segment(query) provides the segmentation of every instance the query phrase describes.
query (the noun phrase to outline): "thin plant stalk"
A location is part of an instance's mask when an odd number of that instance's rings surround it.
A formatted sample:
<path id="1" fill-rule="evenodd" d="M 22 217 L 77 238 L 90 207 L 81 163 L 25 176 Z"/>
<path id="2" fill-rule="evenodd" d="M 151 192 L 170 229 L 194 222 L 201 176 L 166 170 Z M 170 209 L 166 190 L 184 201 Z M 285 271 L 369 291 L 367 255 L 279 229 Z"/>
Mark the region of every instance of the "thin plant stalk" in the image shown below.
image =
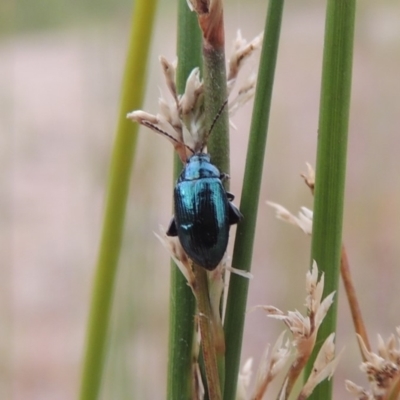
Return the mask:
<path id="1" fill-rule="evenodd" d="M 207 127 L 212 125 L 215 117 L 220 111 L 222 105 L 226 102 L 227 98 L 226 65 L 224 46 L 224 36 L 223 13 L 221 9 L 217 31 L 222 32 L 217 35 L 212 35 L 208 37 L 203 34 L 203 60 L 204 88 L 206 121 Z M 214 127 L 208 143 L 208 150 L 211 155 L 213 163 L 224 173 L 229 174 L 230 168 L 230 159 L 229 155 L 230 151 L 229 136 L 229 120 L 227 106 L 222 111 Z M 218 342 L 223 341 L 222 345 L 218 345 L 214 350 L 216 353 L 219 375 L 219 396 L 224 387 L 225 371 L 225 351 L 224 334 L 218 336 Z M 229 189 L 229 179 L 224 182 L 225 189 Z M 203 348 L 204 363 L 210 362 L 205 359 L 208 354 L 204 352 Z M 222 325 L 214 328 L 223 333 Z M 221 323 L 221 319 L 213 321 Z M 211 384 L 207 376 L 208 386 Z"/>
<path id="2" fill-rule="evenodd" d="M 338 283 L 342 243 L 342 225 L 344 194 L 348 130 L 351 84 L 355 14 L 355 0 L 328 0 L 327 5 L 321 93 L 316 172 L 312 246 L 311 255 L 325 275 L 324 295 L 338 290 Z M 322 344 L 329 335 L 336 330 L 337 300 L 335 300 L 326 317 L 319 331 L 317 343 Z M 310 399 L 330 399 L 332 395 L 332 380 L 322 382 L 311 395 Z M 308 373 L 321 346 L 317 344 L 308 365 Z"/>
<path id="3" fill-rule="evenodd" d="M 173 261 L 171 263 L 170 286 L 169 327 L 169 344 L 167 390 L 167 400 L 191 400 L 193 392 L 193 373 L 192 369 L 193 359 L 192 351 L 194 336 L 194 325 L 195 303 L 194 296 L 183 275 Z M 177 50 L 178 60 L 176 81 L 178 93 L 183 93 L 187 78 L 192 70 L 196 67 L 201 67 L 202 62 L 201 53 L 201 35 L 197 20 L 196 15 L 190 11 L 185 0 L 178 0 L 178 21 Z M 182 169 L 182 163 L 176 155 L 174 161 L 174 184 Z"/>
<path id="4" fill-rule="evenodd" d="M 266 19 L 263 43 L 252 119 L 241 200 L 240 209 L 245 219 L 238 225 L 232 262 L 232 267 L 250 272 L 259 198 L 267 134 L 273 86 L 284 3 L 284 0 L 270 0 Z M 224 326 L 226 343 L 226 366 L 224 400 L 231 400 L 235 398 L 239 368 L 248 289 L 248 280 L 232 273 L 230 280 Z"/>
<path id="5" fill-rule="evenodd" d="M 207 271 L 199 265 L 193 264 L 193 268 L 196 279 L 194 283 L 194 291 L 196 296 L 201 337 L 201 344 L 204 363 L 204 368 L 206 377 L 209 400 L 222 400 L 216 350 L 214 329 L 213 325 L 214 321 L 211 308 L 209 295 Z"/>
<path id="6" fill-rule="evenodd" d="M 345 246 L 343 244 L 342 248 L 340 266 L 340 270 L 351 313 L 355 330 L 355 331 L 362 339 L 367 350 L 371 352 L 371 348 L 366 328 L 363 320 L 361 311 L 353 282 L 350 271 L 350 267 Z M 359 341 L 360 352 L 364 362 L 366 361 L 364 353 L 361 348 Z"/>
<path id="7" fill-rule="evenodd" d="M 223 50 L 210 49 L 205 46 L 203 47 L 204 67 L 205 101 L 207 126 L 211 126 L 213 120 L 218 113 L 227 98 L 226 74 L 225 57 Z M 228 109 L 225 107 L 213 129 L 208 146 L 208 149 L 212 157 L 212 162 L 224 173 L 229 174 L 230 170 L 230 151 L 229 128 Z M 225 180 L 224 185 L 229 190 L 229 180 Z"/>
<path id="8" fill-rule="evenodd" d="M 115 140 L 113 148 L 109 173 L 106 205 L 99 251 L 94 281 L 87 332 L 86 344 L 81 381 L 80 400 L 95 400 L 99 397 L 106 351 L 106 344 L 109 326 L 114 285 L 120 252 L 131 169 L 137 137 L 138 125 L 132 123 L 126 119 L 127 110 L 139 108 L 143 99 L 147 61 L 157 0 L 137 0 L 135 4 L 132 20 L 128 52 L 123 80 L 121 101 Z"/>
<path id="9" fill-rule="evenodd" d="M 227 92 L 226 70 L 224 26 L 223 17 L 223 5 L 222 0 L 214 0 L 211 2 L 205 2 L 201 0 L 192 0 L 191 3 L 198 17 L 199 24 L 203 38 L 202 43 L 203 65 L 204 101 L 205 109 L 205 123 L 207 127 L 211 127 L 217 115 L 219 115 L 218 120 L 213 127 L 212 133 L 207 144 L 208 151 L 211 155 L 213 164 L 223 173 L 229 173 L 229 124 L 228 111 L 226 106 L 221 112 L 221 106 L 226 103 L 228 90 Z M 213 341 L 218 366 L 217 375 L 220 381 L 220 392 L 224 389 L 225 368 L 225 349 L 224 336 L 217 333 L 222 331 L 222 325 L 214 328 L 218 342 Z M 210 356 L 210 352 L 204 352 L 203 348 L 203 356 L 205 367 L 213 361 L 204 359 Z M 207 375 L 207 385 L 213 384 Z M 214 323 L 221 323 L 219 319 L 214 319 Z M 228 188 L 228 182 L 224 182 L 226 188 Z"/>
<path id="10" fill-rule="evenodd" d="M 398 380 L 395 384 L 388 398 L 390 400 L 397 400 L 399 399 L 400 391 L 400 380 Z"/>
<path id="11" fill-rule="evenodd" d="M 200 0 L 195 0 L 195 9 L 198 15 L 199 23 L 203 36 L 202 48 L 203 58 L 204 104 L 205 102 L 205 121 L 207 127 L 211 127 L 215 117 L 221 110 L 221 106 L 227 101 L 227 90 L 226 71 L 224 25 L 222 0 L 214 0 L 204 8 L 204 2 Z M 220 114 L 217 122 L 207 144 L 209 153 L 211 154 L 213 164 L 217 166 L 223 173 L 229 174 L 229 120 L 227 107 L 225 107 Z"/>

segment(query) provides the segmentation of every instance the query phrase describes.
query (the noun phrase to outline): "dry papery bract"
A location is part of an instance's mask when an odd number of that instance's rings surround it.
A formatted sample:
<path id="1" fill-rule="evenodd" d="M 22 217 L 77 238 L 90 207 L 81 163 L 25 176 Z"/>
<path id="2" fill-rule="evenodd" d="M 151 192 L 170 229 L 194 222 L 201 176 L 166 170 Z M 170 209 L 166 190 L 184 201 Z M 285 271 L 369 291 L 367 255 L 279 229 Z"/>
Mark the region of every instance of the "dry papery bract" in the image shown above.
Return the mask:
<path id="1" fill-rule="evenodd" d="M 301 207 L 297 217 L 291 213 L 284 207 L 279 204 L 273 202 L 267 201 L 266 203 L 270 206 L 275 209 L 276 213 L 276 217 L 281 220 L 296 226 L 300 228 L 305 234 L 310 235 L 312 234 L 312 224 L 313 212 L 305 207 Z"/>
<path id="2" fill-rule="evenodd" d="M 301 207 L 299 212 L 297 216 L 288 211 L 284 206 L 274 202 L 268 201 L 265 203 L 275 209 L 276 215 L 277 218 L 300 228 L 305 234 L 310 235 L 312 234 L 313 215 L 313 211 L 305 207 Z M 313 191 L 315 182 L 315 174 L 314 170 L 310 164 L 306 162 L 307 169 L 307 173 L 302 173 L 301 175 L 309 188 Z"/>
<path id="3" fill-rule="evenodd" d="M 178 95 L 176 85 L 176 71 L 177 61 L 171 63 L 163 57 L 159 58 L 162 67 L 166 83 L 172 99 L 168 101 L 161 95 L 159 99 L 159 113 L 155 115 L 139 110 L 128 113 L 126 117 L 139 123 L 166 137 L 173 145 L 183 163 L 195 152 L 201 152 L 206 145 L 210 127 L 206 127 L 204 123 L 204 87 L 199 68 L 193 69 L 186 82 L 185 92 Z M 244 63 L 254 52 L 254 50 L 259 49 L 262 41 L 262 34 L 258 36 L 249 43 L 242 37 L 239 30 L 234 43 L 234 51 L 228 63 L 228 93 L 231 93 L 238 74 Z M 251 74 L 239 91 L 235 98 L 228 104 L 230 115 L 246 102 L 253 97 L 255 88 L 255 74 Z"/>
<path id="4" fill-rule="evenodd" d="M 307 173 L 301 173 L 300 175 L 304 180 L 306 184 L 310 189 L 312 192 L 313 193 L 314 192 L 315 182 L 315 172 L 313 168 L 310 164 L 306 162 L 307 169 Z"/>
<path id="5" fill-rule="evenodd" d="M 354 287 L 349 269 L 346 252 L 343 245 L 342 250 L 341 273 L 353 318 L 356 332 L 358 332 L 357 337 L 364 362 L 361 365 L 361 370 L 367 375 L 370 388 L 366 389 L 352 382 L 347 380 L 345 384 L 348 391 L 360 400 L 389 400 L 400 399 L 400 328 L 397 328 L 397 338 L 392 334 L 386 342 L 378 334 L 378 354 L 374 353 L 369 350 L 369 342 L 364 323 L 363 324 L 360 308 L 357 301 Z M 306 234 L 311 235 L 313 215 L 312 211 L 302 207 L 297 217 L 282 206 L 271 202 L 266 203 L 275 209 L 277 218 L 299 227 Z M 301 174 L 305 182 L 312 192 L 314 191 L 315 179 L 315 174 L 313 168 L 307 163 L 307 174 Z"/>
<path id="6" fill-rule="evenodd" d="M 286 314 L 274 306 L 258 306 L 267 312 L 268 316 L 283 321 L 291 332 L 292 338 L 284 340 L 284 333 L 280 335 L 269 356 L 269 346 L 263 356 L 258 369 L 256 382 L 254 391 L 250 397 L 243 395 L 249 375 L 249 365 L 245 363 L 246 369 L 241 374 L 239 381 L 241 395 L 240 399 L 245 400 L 249 398 L 256 400 L 261 400 L 265 394 L 270 383 L 282 371 L 290 357 L 294 355 L 294 359 L 287 372 L 278 399 L 287 399 L 291 393 L 296 381 L 307 362 L 314 348 L 318 330 L 330 307 L 333 302 L 334 292 L 322 299 L 324 284 L 324 273 L 318 281 L 318 267 L 314 261 L 311 271 L 307 271 L 306 280 L 306 317 L 298 311 L 290 311 Z M 312 372 L 298 395 L 298 399 L 306 399 L 320 382 L 332 376 L 337 365 L 339 357 L 335 357 L 334 334 L 331 334 L 325 341 L 320 350 L 314 363 Z"/>
<path id="7" fill-rule="evenodd" d="M 195 276 L 192 269 L 192 262 L 188 257 L 181 244 L 178 237 L 167 236 L 166 232 L 163 226 L 159 226 L 160 234 L 155 233 L 156 236 L 167 250 L 174 261 L 184 276 L 188 284 L 193 291 L 193 287 L 195 280 Z"/>
<path id="8" fill-rule="evenodd" d="M 193 400 L 202 400 L 205 394 L 205 390 L 201 374 L 200 366 L 198 362 L 200 350 L 201 338 L 199 322 L 199 317 L 197 314 L 195 317 L 195 326 L 192 350 L 192 357 L 193 361 L 192 365 L 192 369 L 193 385 L 192 384 L 193 392 Z"/>
<path id="9" fill-rule="evenodd" d="M 358 334 L 357 336 L 365 361 L 361 363 L 360 370 L 366 374 L 369 382 L 369 389 L 367 390 L 350 381 L 346 380 L 346 389 L 358 399 L 363 400 L 376 400 L 399 399 L 400 365 L 400 327 L 396 327 L 397 336 L 392 334 L 385 343 L 382 337 L 378 334 L 378 353 L 368 351 L 361 337 Z"/>

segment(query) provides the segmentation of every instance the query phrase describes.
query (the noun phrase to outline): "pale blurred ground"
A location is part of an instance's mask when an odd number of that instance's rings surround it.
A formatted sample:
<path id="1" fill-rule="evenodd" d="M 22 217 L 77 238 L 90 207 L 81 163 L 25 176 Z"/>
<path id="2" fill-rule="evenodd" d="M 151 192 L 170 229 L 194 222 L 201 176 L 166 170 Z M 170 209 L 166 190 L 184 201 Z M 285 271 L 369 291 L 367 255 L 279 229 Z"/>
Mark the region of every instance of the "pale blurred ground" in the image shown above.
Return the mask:
<path id="1" fill-rule="evenodd" d="M 0 85 L 1 195 L 0 360 L 0 399 L 27 400 L 68 400 L 77 398 L 80 367 L 91 286 L 102 219 L 106 177 L 115 124 L 128 30 L 130 6 L 122 4 L 118 10 L 94 19 L 76 18 L 58 16 L 58 27 L 19 29 L 0 36 Z M 344 236 L 365 320 L 375 347 L 377 331 L 386 337 L 399 325 L 400 195 L 399 169 L 400 69 L 400 3 L 393 1 L 359 1 L 357 18 L 345 209 Z M 251 281 L 248 305 L 272 304 L 282 309 L 301 309 L 304 299 L 304 278 L 309 262 L 310 240 L 299 231 L 276 220 L 273 211 L 264 204 L 267 199 L 279 202 L 296 212 L 301 205 L 312 207 L 312 198 L 299 176 L 305 169 L 305 162 L 315 162 L 324 16 L 324 1 L 287 1 L 284 15 L 254 253 L 253 272 L 256 278 Z M 168 143 L 152 133 L 142 131 L 132 181 L 123 251 L 117 288 L 111 348 L 103 399 L 161 399 L 165 397 L 169 275 L 169 257 L 152 233 L 169 222 L 171 205 L 171 149 Z M 174 59 L 174 8 L 161 1 L 151 58 L 145 109 L 154 113 L 160 86 L 165 90 L 157 60 L 159 53 Z M 346 350 L 336 375 L 334 389 L 336 399 L 351 398 L 344 391 L 344 378 L 365 383 L 358 367 L 360 361 L 347 304 L 341 291 L 339 308 L 338 347 Z M 227 53 L 236 30 L 240 28 L 247 39 L 263 30 L 266 2 L 232 0 L 226 5 Z M 266 344 L 274 341 L 283 327 L 276 321 L 266 319 L 262 312 L 248 312 L 242 360 L 254 355 L 256 364 Z M 251 107 L 238 111 L 234 120 L 239 130 L 232 132 L 231 189 L 239 201 Z M 249 64 L 246 74 L 257 66 L 254 60 Z M 32 10 L 32 15 L 40 14 L 40 10 Z"/>

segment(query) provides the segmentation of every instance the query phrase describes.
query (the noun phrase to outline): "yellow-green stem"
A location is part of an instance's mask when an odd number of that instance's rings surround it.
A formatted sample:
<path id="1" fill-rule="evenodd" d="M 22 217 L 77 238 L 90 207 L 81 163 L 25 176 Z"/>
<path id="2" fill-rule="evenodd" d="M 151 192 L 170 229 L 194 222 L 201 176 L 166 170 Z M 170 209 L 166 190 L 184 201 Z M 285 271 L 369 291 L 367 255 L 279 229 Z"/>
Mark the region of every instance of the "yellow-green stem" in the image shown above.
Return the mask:
<path id="1" fill-rule="evenodd" d="M 157 0 L 136 0 L 133 14 L 128 53 L 125 69 L 117 130 L 113 149 L 109 174 L 106 205 L 100 246 L 95 274 L 87 333 L 80 392 L 80 400 L 97 400 L 100 392 L 106 349 L 106 344 L 109 325 L 114 285 L 121 246 L 131 167 L 135 148 L 138 125 L 134 124 L 126 119 L 127 112 L 141 107 L 143 97 L 148 54 Z"/>

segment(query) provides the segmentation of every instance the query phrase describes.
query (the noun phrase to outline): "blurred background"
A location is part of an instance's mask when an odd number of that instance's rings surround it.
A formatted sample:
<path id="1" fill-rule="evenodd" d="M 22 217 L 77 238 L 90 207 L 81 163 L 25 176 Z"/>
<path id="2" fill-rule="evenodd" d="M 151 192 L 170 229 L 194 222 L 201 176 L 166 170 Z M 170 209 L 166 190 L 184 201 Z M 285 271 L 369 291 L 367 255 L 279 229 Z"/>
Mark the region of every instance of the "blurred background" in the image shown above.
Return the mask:
<path id="1" fill-rule="evenodd" d="M 1 239 L 0 300 L 0 398 L 18 400 L 68 400 L 77 398 L 86 324 L 103 211 L 106 180 L 116 121 L 132 3 L 127 0 L 70 2 L 66 0 L 2 1 L 0 5 L 0 192 Z M 400 2 L 363 0 L 358 3 L 355 44 L 354 67 L 343 238 L 346 245 L 364 317 L 374 349 L 378 332 L 386 338 L 399 325 L 400 245 L 399 119 L 400 113 Z M 305 162 L 315 163 L 325 9 L 325 2 L 314 0 L 286 0 L 275 83 L 252 270 L 256 279 L 251 280 L 242 361 L 254 356 L 255 369 L 264 346 L 275 341 L 284 326 L 277 321 L 267 319 L 261 311 L 250 311 L 257 304 L 270 304 L 285 310 L 302 309 L 305 299 L 305 274 L 309 266 L 310 240 L 298 230 L 275 219 L 273 210 L 265 204 L 266 199 L 280 203 L 296 214 L 300 206 L 312 207 L 312 198 L 299 173 L 306 172 Z M 153 233 L 170 222 L 172 190 L 172 146 L 150 131 L 141 130 L 132 180 L 123 248 L 116 290 L 111 338 L 102 399 L 165 399 L 168 326 L 169 257 Z M 176 5 L 174 1 L 160 0 L 149 66 L 145 110 L 156 114 L 160 88 L 167 95 L 157 57 L 161 54 L 172 60 L 175 56 Z M 339 302 L 338 348 L 347 348 L 335 376 L 334 398 L 351 398 L 344 390 L 344 378 L 363 384 L 367 383 L 359 370 L 360 358 L 352 327 L 349 310 L 342 289 Z M 227 0 L 225 13 L 227 56 L 238 28 L 249 41 L 263 29 L 267 1 Z M 233 120 L 238 129 L 232 131 L 231 189 L 239 205 L 251 110 L 251 104 L 238 111 Z M 247 63 L 243 76 L 257 69 L 256 58 Z"/>

